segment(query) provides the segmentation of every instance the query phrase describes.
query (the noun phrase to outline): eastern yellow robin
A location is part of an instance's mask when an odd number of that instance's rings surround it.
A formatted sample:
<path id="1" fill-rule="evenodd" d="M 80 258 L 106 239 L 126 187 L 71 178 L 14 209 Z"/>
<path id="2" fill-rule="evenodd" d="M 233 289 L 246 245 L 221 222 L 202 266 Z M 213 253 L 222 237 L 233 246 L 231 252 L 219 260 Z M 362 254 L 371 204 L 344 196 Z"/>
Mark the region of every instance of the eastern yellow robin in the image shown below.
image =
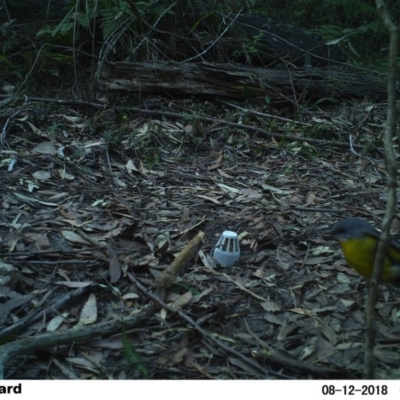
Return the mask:
<path id="1" fill-rule="evenodd" d="M 357 271 L 361 275 L 368 279 L 372 277 L 375 256 L 380 234 L 371 224 L 364 220 L 357 218 L 347 218 L 337 222 L 327 234 L 333 236 L 339 241 L 345 258 L 349 265 Z M 400 287 L 400 243 L 390 237 L 389 245 L 386 256 L 383 269 L 382 283 L 395 285 Z"/>

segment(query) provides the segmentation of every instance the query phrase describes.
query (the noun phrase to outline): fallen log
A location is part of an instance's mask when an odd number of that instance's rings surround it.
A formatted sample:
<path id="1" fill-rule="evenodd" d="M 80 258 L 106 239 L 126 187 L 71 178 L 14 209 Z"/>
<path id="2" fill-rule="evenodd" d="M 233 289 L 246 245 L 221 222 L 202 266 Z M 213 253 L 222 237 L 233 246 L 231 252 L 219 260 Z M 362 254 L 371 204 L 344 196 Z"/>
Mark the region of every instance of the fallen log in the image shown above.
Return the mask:
<path id="1" fill-rule="evenodd" d="M 364 72 L 348 72 L 342 69 L 322 68 L 271 69 L 230 64 L 205 63 L 153 62 L 144 62 L 118 63 L 110 64 L 101 74 L 98 82 L 99 89 L 105 92 L 135 92 L 144 94 L 163 95 L 168 94 L 190 96 L 217 96 L 235 99 L 243 99 L 261 96 L 272 98 L 289 98 L 294 100 L 298 96 L 303 95 L 314 98 L 359 99 L 367 98 L 373 100 L 386 100 L 386 76 Z"/>

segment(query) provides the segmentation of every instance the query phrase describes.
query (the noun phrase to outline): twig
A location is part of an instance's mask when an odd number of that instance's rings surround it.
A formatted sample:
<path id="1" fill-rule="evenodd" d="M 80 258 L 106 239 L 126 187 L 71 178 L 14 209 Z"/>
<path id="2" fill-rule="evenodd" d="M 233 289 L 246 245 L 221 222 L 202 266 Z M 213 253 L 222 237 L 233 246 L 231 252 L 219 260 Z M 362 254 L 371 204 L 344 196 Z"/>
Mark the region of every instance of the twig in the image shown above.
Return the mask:
<path id="1" fill-rule="evenodd" d="M 24 96 L 25 98 L 25 102 L 31 102 L 50 103 L 58 105 L 79 105 L 88 106 L 92 107 L 96 109 L 103 110 L 104 108 L 104 104 L 85 101 L 75 100 L 76 99 L 71 100 L 63 99 L 43 98 L 28 96 Z M 9 95 L 0 95 L 0 99 L 1 98 L 7 99 L 13 97 Z"/>
<path id="2" fill-rule="evenodd" d="M 232 25 L 237 19 L 241 13 L 243 9 L 240 9 L 235 18 L 231 20 L 231 22 L 217 38 L 202 52 L 190 58 L 183 61 L 181 62 L 189 62 L 194 60 L 195 59 L 200 57 L 208 52 L 224 35 L 229 29 Z"/>
<path id="3" fill-rule="evenodd" d="M 261 117 L 270 118 L 278 121 L 287 122 L 295 125 L 299 125 L 309 127 L 313 126 L 312 125 L 312 124 L 294 120 L 276 115 L 260 112 L 254 110 L 250 110 L 239 106 L 235 104 L 230 103 L 226 101 L 220 100 L 220 102 L 227 105 L 232 108 L 240 110 L 245 113 L 252 115 L 261 116 Z"/>
<path id="4" fill-rule="evenodd" d="M 238 352 L 214 337 L 213 335 L 205 330 L 197 323 L 193 320 L 187 315 L 181 311 L 172 307 L 167 304 L 157 296 L 151 293 L 138 281 L 134 275 L 128 272 L 127 275 L 130 280 L 134 283 L 141 292 L 161 306 L 172 313 L 176 313 L 198 332 L 224 350 L 232 354 L 259 372 L 266 377 L 268 377 L 268 372 L 261 366 L 257 363 L 251 359 Z"/>

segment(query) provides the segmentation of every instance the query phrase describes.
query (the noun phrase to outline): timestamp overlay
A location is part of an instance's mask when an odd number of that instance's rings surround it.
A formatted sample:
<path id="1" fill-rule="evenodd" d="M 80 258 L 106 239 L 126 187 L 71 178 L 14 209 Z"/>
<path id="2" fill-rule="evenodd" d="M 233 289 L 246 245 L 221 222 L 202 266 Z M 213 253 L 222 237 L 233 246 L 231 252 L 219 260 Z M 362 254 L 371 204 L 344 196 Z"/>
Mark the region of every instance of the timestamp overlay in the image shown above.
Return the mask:
<path id="1" fill-rule="evenodd" d="M 400 387 L 400 380 L 398 385 L 397 382 L 392 386 L 391 382 L 386 382 L 378 383 L 374 381 L 367 383 L 363 383 L 363 381 L 357 381 L 350 384 L 343 382 L 339 382 L 335 384 L 331 383 L 322 384 L 321 389 L 322 395 L 327 396 L 333 396 L 337 395 L 348 396 L 389 396 L 390 391 L 396 392 L 396 385 L 397 387 L 397 397 L 400 398 L 400 392 L 398 388 Z"/>

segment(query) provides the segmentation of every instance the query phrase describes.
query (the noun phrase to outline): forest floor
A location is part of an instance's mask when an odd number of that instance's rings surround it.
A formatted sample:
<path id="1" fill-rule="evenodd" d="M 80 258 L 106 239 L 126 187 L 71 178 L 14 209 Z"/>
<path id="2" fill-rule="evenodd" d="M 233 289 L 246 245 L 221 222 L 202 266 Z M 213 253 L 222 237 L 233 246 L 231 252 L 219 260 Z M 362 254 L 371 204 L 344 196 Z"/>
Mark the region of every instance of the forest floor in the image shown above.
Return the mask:
<path id="1" fill-rule="evenodd" d="M 1 110 L 2 127 L 8 122 L 9 130 L 3 133 L 0 155 L 1 206 L 0 211 L 0 342 L 9 354 L 0 358 L 6 379 L 295 379 L 358 378 L 362 377 L 367 282 L 346 265 L 337 243 L 323 233 L 339 219 L 356 215 L 380 227 L 385 208 L 386 174 L 381 137 L 386 107 L 367 103 L 298 107 L 292 105 L 240 104 L 229 102 L 169 101 L 152 98 L 141 111 L 126 105 L 98 110 L 86 105 L 45 104 L 39 101 L 17 102 Z M 377 307 L 376 375 L 383 379 L 400 379 L 400 290 L 384 286 Z M 155 280 L 194 237 L 204 232 L 204 246 L 176 276 L 173 285 L 161 296 L 155 289 Z M 225 229 L 239 234 L 241 258 L 234 266 L 217 266 L 211 256 L 216 242 Z M 393 232 L 400 232 L 400 218 L 393 222 Z"/>

